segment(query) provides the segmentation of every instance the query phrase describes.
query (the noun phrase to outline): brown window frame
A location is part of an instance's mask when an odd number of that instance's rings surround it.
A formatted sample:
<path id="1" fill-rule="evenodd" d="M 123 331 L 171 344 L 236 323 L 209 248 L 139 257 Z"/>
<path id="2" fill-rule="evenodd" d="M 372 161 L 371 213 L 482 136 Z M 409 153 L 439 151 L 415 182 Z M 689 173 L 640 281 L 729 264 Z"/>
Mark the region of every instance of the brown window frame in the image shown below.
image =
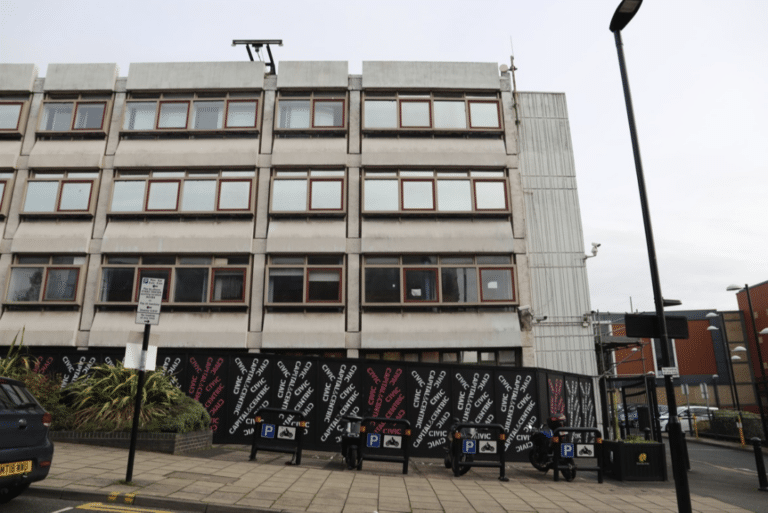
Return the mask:
<path id="1" fill-rule="evenodd" d="M 477 169 L 424 169 L 420 170 L 415 168 L 404 169 L 382 168 L 365 168 L 361 181 L 361 215 L 390 216 L 404 216 L 424 214 L 433 215 L 447 215 L 456 216 L 511 215 L 509 175 L 506 169 L 489 169 L 485 170 Z M 397 200 L 398 210 L 366 210 L 365 203 L 366 186 L 368 182 L 380 181 L 397 181 Z M 439 189 L 438 184 L 442 181 L 469 181 L 470 210 L 439 210 Z M 432 191 L 433 208 L 405 208 L 405 198 L 403 183 L 408 181 L 429 181 L 433 182 Z M 495 182 L 502 183 L 504 187 L 505 209 L 490 209 L 478 208 L 476 183 Z M 412 171 L 431 172 L 433 176 L 411 176 L 404 174 Z M 489 172 L 501 173 L 501 176 L 492 176 L 475 175 L 471 173 L 486 173 Z M 454 173 L 447 176 L 441 173 Z M 389 175 L 377 174 L 378 173 L 390 173 Z M 465 173 L 459 177 L 458 173 Z"/>
<path id="2" fill-rule="evenodd" d="M 255 196 L 257 187 L 257 171 L 253 169 L 217 169 L 144 169 L 138 170 L 126 169 L 116 170 L 110 193 L 108 215 L 118 217 L 147 215 L 154 216 L 216 216 L 238 214 L 250 216 L 254 215 Z M 215 182 L 212 210 L 182 210 L 185 191 L 185 183 L 191 181 L 211 181 Z M 143 196 L 141 200 L 142 209 L 131 211 L 112 210 L 117 184 L 126 182 L 144 182 Z M 176 198 L 176 206 L 174 210 L 164 209 L 148 209 L 150 184 L 156 182 L 179 182 Z M 234 208 L 220 208 L 221 200 L 221 182 L 247 182 L 249 187 L 248 200 L 248 207 L 244 209 Z M 184 173 L 184 176 L 175 177 L 159 176 L 155 177 L 154 173 L 167 173 L 169 172 Z M 225 175 L 229 173 L 251 173 L 251 176 Z"/>
<path id="3" fill-rule="evenodd" d="M 37 129 L 37 135 L 44 135 L 69 134 L 69 135 L 86 133 L 106 135 L 111 115 L 114 99 L 111 92 L 100 95 L 79 94 L 65 95 L 50 95 L 43 101 L 38 118 Z M 47 130 L 42 127 L 46 106 L 58 103 L 69 103 L 73 104 L 72 112 L 68 130 Z M 98 128 L 75 128 L 78 110 L 80 105 L 93 105 L 95 104 L 103 104 L 104 108 L 102 114 L 101 123 Z M 103 98 L 109 95 L 109 99 Z"/>
<path id="4" fill-rule="evenodd" d="M 100 171 L 88 170 L 33 170 L 25 183 L 24 198 L 20 213 L 21 216 L 34 217 L 62 217 L 73 216 L 94 215 L 97 201 L 95 200 L 98 193 L 98 189 L 100 182 Z M 28 193 L 30 184 L 36 182 L 58 182 L 57 187 L 56 196 L 54 202 L 54 209 L 51 211 L 26 211 Z M 86 209 L 74 210 L 61 210 L 61 204 L 63 197 L 64 185 L 71 183 L 91 183 L 88 201 L 88 206 Z M 95 175 L 93 178 L 89 178 L 80 176 L 69 176 L 81 173 L 91 173 Z M 62 174 L 62 177 L 46 176 L 47 174 Z"/>
<path id="5" fill-rule="evenodd" d="M 247 132 L 258 132 L 261 120 L 261 113 L 260 108 L 262 101 L 262 94 L 260 90 L 251 92 L 223 92 L 219 94 L 202 92 L 188 93 L 188 98 L 178 98 L 178 93 L 144 93 L 132 92 L 125 103 L 121 117 L 120 133 L 126 135 L 148 133 L 208 133 Z M 224 103 L 224 110 L 221 128 L 202 128 L 198 129 L 190 126 L 193 109 L 196 102 L 214 102 L 219 101 Z M 154 103 L 154 119 L 152 128 L 131 129 L 126 127 L 126 116 L 131 103 Z M 188 103 L 187 110 L 186 123 L 184 127 L 159 127 L 161 105 L 165 103 Z M 250 126 L 229 126 L 229 107 L 231 103 L 244 103 L 246 102 L 255 103 L 254 124 Z"/>
<path id="6" fill-rule="evenodd" d="M 348 107 L 347 90 L 335 92 L 307 92 L 306 94 L 282 91 L 278 94 L 275 107 L 274 126 L 273 130 L 278 133 L 283 132 L 316 132 L 329 131 L 346 132 L 348 129 L 348 120 L 347 109 Z M 310 110 L 310 118 L 308 127 L 294 128 L 280 127 L 280 101 L 286 102 L 291 101 L 308 101 Z M 315 104 L 319 102 L 342 102 L 342 124 L 337 126 L 317 126 L 315 123 Z"/>
<path id="7" fill-rule="evenodd" d="M 5 218 L 8 214 L 10 200 L 10 196 L 12 193 L 15 182 L 15 172 L 11 170 L 0 170 L 0 181 L 3 185 L 3 189 L 0 195 L 0 219 Z"/>
<path id="8" fill-rule="evenodd" d="M 504 129 L 500 93 L 478 93 L 404 92 L 383 92 L 369 91 L 363 93 L 361 123 L 363 132 L 441 132 L 445 133 L 460 132 L 466 133 L 473 132 L 484 132 L 501 133 Z M 395 125 L 391 127 L 367 127 L 365 120 L 365 104 L 367 100 L 376 101 L 394 101 L 396 105 L 395 111 L 396 115 Z M 435 126 L 435 112 L 434 103 L 443 101 L 463 102 L 465 114 L 465 128 L 440 128 Z M 429 102 L 429 109 L 430 121 L 429 126 L 402 126 L 402 104 L 406 102 Z M 483 127 L 473 126 L 471 116 L 470 103 L 492 103 L 497 105 L 498 127 Z"/>
<path id="9" fill-rule="evenodd" d="M 88 255 L 55 255 L 15 254 L 8 275 L 2 303 L 5 306 L 35 306 L 52 305 L 71 306 L 76 305 L 81 307 L 84 288 L 83 282 L 86 273 L 82 272 L 88 264 Z M 28 301 L 12 301 L 8 299 L 14 269 L 22 269 L 25 268 L 43 268 L 43 274 L 38 300 Z M 45 299 L 51 270 L 75 270 L 77 274 L 73 299 L 69 300 L 51 300 Z M 53 263 L 53 259 L 59 257 L 70 257 L 75 258 L 82 258 L 83 262 L 79 264 L 69 264 Z M 21 257 L 48 257 L 48 263 L 18 263 Z"/>
<path id="10" fill-rule="evenodd" d="M 345 215 L 347 208 L 347 196 L 346 189 L 348 181 L 348 176 L 346 168 L 283 168 L 273 169 L 270 179 L 269 214 L 274 216 L 317 215 Z M 276 181 L 306 181 L 306 191 L 305 208 L 301 210 L 273 210 L 275 196 L 274 191 L 274 183 Z M 340 208 L 312 208 L 312 183 L 316 181 L 341 181 L 341 189 Z M 304 173 L 304 176 L 287 175 L 282 173 Z M 335 172 L 342 173 L 335 176 L 322 173 Z"/>
<path id="11" fill-rule="evenodd" d="M 452 254 L 430 255 L 423 255 L 436 258 L 436 263 L 431 262 L 422 264 L 404 263 L 404 258 L 417 257 L 422 255 L 371 254 L 362 256 L 361 275 L 361 306 L 379 308 L 406 308 L 417 307 L 421 305 L 440 307 L 479 307 L 512 306 L 519 304 L 517 285 L 516 266 L 513 255 Z M 385 302 L 366 301 L 366 273 L 367 269 L 396 269 L 399 280 L 399 301 Z M 443 269 L 474 269 L 476 293 L 477 300 L 472 302 L 450 301 L 443 299 L 445 292 L 443 285 Z M 481 271 L 485 269 L 506 270 L 511 271 L 511 287 L 513 298 L 509 300 L 498 300 L 482 299 L 482 276 Z M 436 276 L 435 286 L 436 300 L 420 300 L 408 299 L 408 292 L 406 288 L 406 272 L 413 270 L 425 270 L 434 271 Z M 509 264 L 491 264 L 478 262 L 479 258 L 490 256 L 509 258 Z M 399 263 L 368 263 L 368 258 L 396 258 Z M 458 263 L 444 262 L 444 259 L 457 258 L 471 258 L 473 263 Z"/>
<path id="12" fill-rule="evenodd" d="M 264 303 L 265 307 L 282 308 L 297 308 L 326 307 L 330 306 L 339 307 L 346 307 L 345 287 L 346 277 L 346 259 L 344 254 L 330 254 L 328 255 L 273 255 L 269 257 L 265 272 Z M 302 269 L 302 302 L 278 302 L 269 300 L 270 278 L 270 272 L 274 269 Z M 339 300 L 313 300 L 309 298 L 309 279 L 310 271 L 339 271 Z M 331 257 L 340 259 L 341 263 L 336 265 L 326 264 L 310 264 L 309 259 L 314 257 Z M 273 258 L 286 258 L 303 258 L 303 263 L 285 264 L 273 263 Z"/>
<path id="13" fill-rule="evenodd" d="M 166 306 L 195 308 L 206 307 L 228 306 L 239 307 L 248 306 L 252 260 L 248 254 L 248 264 L 222 264 L 220 260 L 230 258 L 237 258 L 243 255 L 216 255 L 212 254 L 190 255 L 163 255 L 174 259 L 174 264 L 143 264 L 143 258 L 150 258 L 160 256 L 156 254 L 131 255 L 112 254 L 103 256 L 99 274 L 99 288 L 95 305 L 102 307 L 135 306 L 138 302 L 140 287 L 140 276 L 142 271 L 162 271 L 168 273 L 166 289 L 162 302 Z M 192 302 L 175 300 L 177 276 L 178 269 L 207 269 L 205 301 L 198 301 Z M 133 301 L 105 301 L 100 298 L 104 295 L 104 269 L 133 269 L 131 296 Z M 243 294 L 240 300 L 214 300 L 213 296 L 216 271 L 232 271 L 243 272 Z M 186 257 L 197 257 L 208 258 L 208 263 L 182 264 L 179 260 Z M 110 258 L 121 257 L 139 258 L 137 263 L 110 263 Z"/>
<path id="14" fill-rule="evenodd" d="M 0 106 L 5 105 L 19 105 L 20 107 L 16 125 L 14 128 L 0 128 L 0 134 L 20 134 L 23 132 L 26 118 L 26 114 L 29 102 L 28 101 L 8 100 L 4 100 L 0 96 Z"/>

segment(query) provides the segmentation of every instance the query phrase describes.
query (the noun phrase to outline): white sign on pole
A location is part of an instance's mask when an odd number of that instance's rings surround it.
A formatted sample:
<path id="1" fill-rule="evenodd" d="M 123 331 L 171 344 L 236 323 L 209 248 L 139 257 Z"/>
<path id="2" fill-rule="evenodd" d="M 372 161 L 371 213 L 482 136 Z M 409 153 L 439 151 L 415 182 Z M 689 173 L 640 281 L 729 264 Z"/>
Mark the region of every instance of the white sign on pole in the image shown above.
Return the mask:
<path id="1" fill-rule="evenodd" d="M 708 387 L 706 383 L 700 383 L 700 390 L 703 398 L 708 398 Z"/>
<path id="2" fill-rule="evenodd" d="M 679 377 L 679 371 L 678 367 L 662 367 L 661 369 L 663 377 L 668 375 L 674 377 Z"/>
<path id="3" fill-rule="evenodd" d="M 142 344 L 138 343 L 128 343 L 126 346 L 126 351 L 123 363 L 125 368 L 130 369 L 136 369 L 148 371 L 154 371 L 156 368 L 157 350 L 157 346 L 148 346 L 148 351 L 142 354 Z"/>
<path id="4" fill-rule="evenodd" d="M 681 387 L 683 394 L 685 394 L 687 396 L 689 392 L 688 385 L 686 384 L 682 384 Z"/>
<path id="5" fill-rule="evenodd" d="M 145 278 L 142 278 L 140 286 L 139 299 L 135 323 L 140 324 L 158 325 L 165 280 L 160 278 Z"/>

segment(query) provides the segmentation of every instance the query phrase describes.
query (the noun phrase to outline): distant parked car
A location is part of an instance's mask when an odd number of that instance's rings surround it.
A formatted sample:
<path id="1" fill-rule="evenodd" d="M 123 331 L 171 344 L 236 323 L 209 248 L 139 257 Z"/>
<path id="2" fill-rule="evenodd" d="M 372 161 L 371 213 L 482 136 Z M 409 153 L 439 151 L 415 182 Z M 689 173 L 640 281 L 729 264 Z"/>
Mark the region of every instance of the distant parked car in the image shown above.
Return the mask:
<path id="1" fill-rule="evenodd" d="M 0 377 L 0 504 L 8 502 L 26 490 L 31 483 L 45 479 L 49 471 L 53 454 L 53 445 L 49 436 L 49 429 L 52 418 L 37 401 L 22 382 L 10 378 Z"/>
<path id="2" fill-rule="evenodd" d="M 691 406 L 690 409 L 686 406 L 682 406 L 677 409 L 682 429 L 685 432 L 689 432 L 691 428 L 692 416 L 696 417 L 697 422 L 704 420 L 708 421 L 710 412 L 718 411 L 718 408 L 714 407 L 696 406 Z M 668 432 L 668 427 L 669 417 L 668 412 L 659 417 L 661 431 Z"/>

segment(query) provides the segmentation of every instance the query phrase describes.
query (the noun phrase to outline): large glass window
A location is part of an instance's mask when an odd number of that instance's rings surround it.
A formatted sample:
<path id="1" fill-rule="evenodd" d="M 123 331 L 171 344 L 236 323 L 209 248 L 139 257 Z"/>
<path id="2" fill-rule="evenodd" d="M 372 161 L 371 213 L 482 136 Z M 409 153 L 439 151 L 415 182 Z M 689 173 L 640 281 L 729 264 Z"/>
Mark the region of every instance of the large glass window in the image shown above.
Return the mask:
<path id="1" fill-rule="evenodd" d="M 290 93 L 284 92 L 278 97 L 276 123 L 276 129 L 281 130 L 335 129 L 342 129 L 346 127 L 345 104 L 345 93 Z"/>
<path id="2" fill-rule="evenodd" d="M 145 255 L 143 256 L 106 256 L 102 268 L 99 301 L 103 303 L 134 303 L 138 301 L 139 287 L 142 278 L 161 278 L 165 280 L 163 295 L 164 302 L 178 305 L 208 303 L 232 303 L 245 304 L 247 293 L 249 256 L 189 256 Z"/>
<path id="3" fill-rule="evenodd" d="M 6 303 L 64 302 L 71 303 L 76 301 L 81 272 L 86 260 L 86 256 L 59 256 L 17 255 L 11 268 L 11 274 L 6 297 Z"/>
<path id="4" fill-rule="evenodd" d="M 363 213 L 379 213 L 433 211 L 440 213 L 502 213 L 510 211 L 507 196 L 507 180 L 505 171 L 411 170 L 374 170 L 368 169 L 364 171 L 363 202 Z"/>
<path id="5" fill-rule="evenodd" d="M 367 93 L 364 99 L 363 125 L 364 129 L 373 130 L 389 129 L 454 131 L 459 130 L 498 130 L 502 128 L 499 102 L 497 94 L 466 93 L 398 94 Z"/>
<path id="6" fill-rule="evenodd" d="M 232 212 L 252 212 L 252 205 L 255 171 L 226 171 L 214 170 L 164 171 L 155 170 L 151 171 L 120 171 L 114 182 L 110 210 L 111 214 L 146 212 L 156 213 L 171 212 L 197 213 Z"/>
<path id="7" fill-rule="evenodd" d="M 510 255 L 472 256 L 454 256 L 410 255 L 401 257 L 365 256 L 363 268 L 364 281 L 363 304 L 370 306 L 413 306 L 422 303 L 436 303 L 446 306 L 479 305 L 491 303 L 516 304 L 514 267 Z M 487 265 L 493 263 L 493 268 Z"/>
<path id="8" fill-rule="evenodd" d="M 38 172 L 31 172 L 27 185 L 23 213 L 90 213 L 93 202 L 92 198 L 95 190 L 95 182 L 98 177 L 98 172 Z"/>
<path id="9" fill-rule="evenodd" d="M 40 131 L 52 132 L 73 131 L 99 131 L 105 129 L 106 125 L 105 120 L 108 110 L 109 101 L 93 101 L 94 95 L 72 95 L 73 101 L 46 100 L 43 104 L 39 127 Z M 102 94 L 96 98 L 105 98 Z"/>
<path id="10" fill-rule="evenodd" d="M 272 178 L 271 213 L 322 212 L 343 212 L 345 208 L 344 203 L 344 193 L 346 172 L 342 170 L 274 170 Z"/>
<path id="11" fill-rule="evenodd" d="M 11 130 L 19 130 L 21 114 L 23 106 L 23 102 L 0 102 L 0 131 Z"/>
<path id="12" fill-rule="evenodd" d="M 343 256 L 310 256 L 306 257 L 286 256 L 271 256 L 268 267 L 268 280 L 267 303 L 276 306 L 319 304 L 341 304 L 343 300 Z"/>
<path id="13" fill-rule="evenodd" d="M 190 99 L 178 100 L 178 95 L 170 94 L 157 94 L 151 99 L 136 95 L 126 103 L 123 120 L 123 131 L 148 131 L 157 129 L 179 131 L 211 131 L 257 129 L 258 100 L 255 93 L 209 93 L 187 94 L 182 96 Z"/>

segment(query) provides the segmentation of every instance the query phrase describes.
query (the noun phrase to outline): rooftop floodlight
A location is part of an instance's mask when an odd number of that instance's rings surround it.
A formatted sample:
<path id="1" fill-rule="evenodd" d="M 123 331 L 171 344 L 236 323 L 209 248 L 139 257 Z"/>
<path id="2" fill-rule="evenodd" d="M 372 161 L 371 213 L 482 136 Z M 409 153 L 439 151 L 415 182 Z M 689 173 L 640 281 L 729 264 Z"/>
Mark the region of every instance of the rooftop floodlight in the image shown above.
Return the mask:
<path id="1" fill-rule="evenodd" d="M 242 40 L 232 40 L 232 46 L 245 45 L 248 54 L 251 61 L 254 61 L 254 59 L 251 47 L 258 53 L 262 47 L 266 46 L 267 51 L 269 58 L 269 62 L 264 63 L 269 67 L 268 73 L 273 75 L 276 73 L 274 60 L 271 52 L 270 45 L 274 45 L 283 46 L 283 41 L 278 39 L 272 40 L 257 40 L 244 39 Z"/>
<path id="2" fill-rule="evenodd" d="M 738 346 L 734 348 L 731 350 L 734 352 L 745 352 L 748 350 L 743 346 Z"/>
<path id="3" fill-rule="evenodd" d="M 708 312 L 705 317 L 710 318 L 717 318 L 718 316 L 718 314 L 714 312 Z"/>
<path id="4" fill-rule="evenodd" d="M 639 9 L 642 3 L 642 0 L 623 0 L 617 8 L 611 21 L 609 29 L 612 32 L 622 31 L 635 15 Z"/>
<path id="5" fill-rule="evenodd" d="M 743 289 L 744 287 L 739 285 L 733 284 L 731 285 L 730 285 L 725 289 L 728 291 L 738 291 Z"/>
<path id="6" fill-rule="evenodd" d="M 730 357 L 732 361 L 737 361 L 741 360 L 741 357 L 737 355 L 734 355 Z"/>
<path id="7" fill-rule="evenodd" d="M 711 326 L 711 325 L 707 327 L 708 332 L 709 331 L 717 331 L 720 329 L 715 326 Z"/>
<path id="8" fill-rule="evenodd" d="M 758 333 L 761 335 L 768 335 L 768 328 L 765 328 Z"/>
<path id="9" fill-rule="evenodd" d="M 673 299 L 668 299 L 664 298 L 663 301 L 663 306 L 666 307 L 678 306 L 682 305 L 682 301 L 681 300 Z"/>

